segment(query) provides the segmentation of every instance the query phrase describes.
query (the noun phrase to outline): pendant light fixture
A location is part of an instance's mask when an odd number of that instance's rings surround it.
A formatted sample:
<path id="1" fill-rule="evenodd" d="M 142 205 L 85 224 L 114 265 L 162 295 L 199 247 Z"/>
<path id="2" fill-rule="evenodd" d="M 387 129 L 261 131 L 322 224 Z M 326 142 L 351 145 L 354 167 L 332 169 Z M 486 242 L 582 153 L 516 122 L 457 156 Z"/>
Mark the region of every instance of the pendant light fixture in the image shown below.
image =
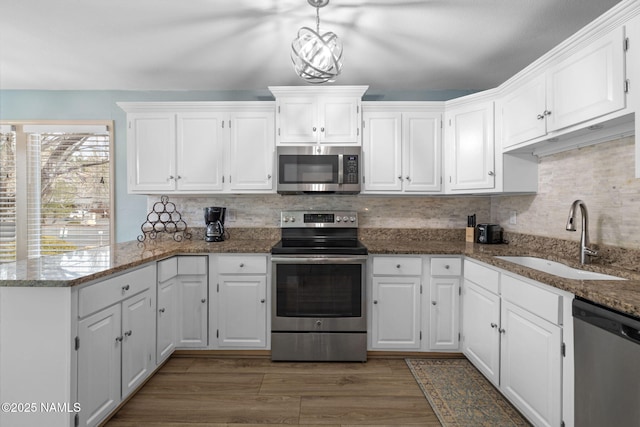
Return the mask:
<path id="1" fill-rule="evenodd" d="M 320 27 L 319 9 L 327 5 L 330 0 L 307 0 L 310 5 L 316 8 L 316 30 L 306 27 L 301 27 L 291 45 L 292 49 L 291 56 L 296 73 L 302 78 L 310 83 L 319 84 L 334 81 L 340 73 L 342 68 L 342 57 L 343 49 L 342 44 L 335 33 L 331 32 L 320 34 Z"/>

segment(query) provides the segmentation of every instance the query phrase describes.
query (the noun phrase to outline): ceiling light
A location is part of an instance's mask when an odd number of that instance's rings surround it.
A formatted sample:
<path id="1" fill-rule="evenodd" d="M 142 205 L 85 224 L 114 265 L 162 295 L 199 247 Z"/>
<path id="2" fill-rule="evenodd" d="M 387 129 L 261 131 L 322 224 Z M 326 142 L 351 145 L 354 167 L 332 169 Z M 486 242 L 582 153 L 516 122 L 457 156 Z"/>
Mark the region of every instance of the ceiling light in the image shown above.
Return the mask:
<path id="1" fill-rule="evenodd" d="M 310 5 L 316 8 L 316 31 L 308 27 L 303 27 L 299 29 L 297 36 L 292 43 L 292 48 L 291 57 L 296 73 L 302 78 L 311 83 L 317 84 L 336 81 L 335 80 L 342 70 L 342 55 L 343 51 L 342 44 L 334 32 L 327 32 L 321 35 L 320 28 L 319 9 L 327 5 L 330 0 L 307 0 Z"/>

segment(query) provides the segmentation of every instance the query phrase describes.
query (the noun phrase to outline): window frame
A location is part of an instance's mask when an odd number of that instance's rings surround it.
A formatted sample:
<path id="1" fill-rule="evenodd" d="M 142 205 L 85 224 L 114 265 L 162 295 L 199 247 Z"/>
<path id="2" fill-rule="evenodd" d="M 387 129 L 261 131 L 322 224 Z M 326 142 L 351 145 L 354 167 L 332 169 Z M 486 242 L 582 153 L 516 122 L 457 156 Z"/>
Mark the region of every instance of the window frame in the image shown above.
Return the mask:
<path id="1" fill-rule="evenodd" d="M 16 134 L 16 173 L 20 176 L 27 177 L 27 149 L 28 133 L 24 133 L 24 126 L 44 126 L 105 126 L 109 135 L 109 186 L 110 190 L 109 197 L 110 208 L 109 223 L 109 245 L 114 245 L 116 232 L 115 227 L 115 167 L 114 120 L 8 120 L 0 120 L 0 126 L 11 126 Z M 27 241 L 28 229 L 27 221 L 16 221 L 16 261 L 28 259 L 28 245 Z M 16 180 L 16 217 L 26 218 L 27 212 L 28 188 L 26 179 Z"/>

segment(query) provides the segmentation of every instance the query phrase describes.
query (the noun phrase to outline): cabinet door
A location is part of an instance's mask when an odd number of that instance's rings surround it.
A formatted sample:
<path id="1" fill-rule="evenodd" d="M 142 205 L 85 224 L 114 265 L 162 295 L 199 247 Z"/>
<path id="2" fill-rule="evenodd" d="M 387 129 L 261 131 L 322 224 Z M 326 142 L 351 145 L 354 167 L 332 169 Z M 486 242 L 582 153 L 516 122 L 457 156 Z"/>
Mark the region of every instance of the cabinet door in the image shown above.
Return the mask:
<path id="1" fill-rule="evenodd" d="M 177 189 L 183 191 L 221 191 L 223 186 L 222 180 L 224 160 L 223 139 L 224 116 L 220 113 L 198 112 L 192 113 L 178 113 L 177 118 L 177 172 L 176 177 Z"/>
<path id="2" fill-rule="evenodd" d="M 314 95 L 307 97 L 285 97 L 277 100 L 277 134 L 279 143 L 292 143 L 296 144 L 305 143 L 316 143 L 319 129 L 316 98 Z"/>
<path id="3" fill-rule="evenodd" d="M 142 383 L 155 367 L 153 356 L 155 352 L 155 307 L 151 289 L 123 301 L 122 306 L 122 398 L 126 397 L 138 386 Z"/>
<path id="4" fill-rule="evenodd" d="M 448 113 L 447 138 L 448 150 L 447 154 L 448 178 L 447 188 L 454 191 L 459 190 L 468 190 L 491 189 L 495 187 L 494 154 L 494 135 L 493 102 L 485 102 L 452 110 Z"/>
<path id="5" fill-rule="evenodd" d="M 403 178 L 405 192 L 439 192 L 441 188 L 441 121 L 440 114 L 412 113 L 402 113 L 403 166 Z"/>
<path id="6" fill-rule="evenodd" d="M 364 192 L 398 192 L 402 191 L 401 122 L 401 113 L 365 112 L 363 116 L 364 122 L 364 140 L 363 145 L 364 167 Z"/>
<path id="7" fill-rule="evenodd" d="M 223 347 L 243 347 L 262 348 L 266 346 L 267 325 L 266 276 L 226 276 L 220 276 L 218 306 L 217 312 L 219 329 L 218 334 L 218 346 Z"/>
<path id="8" fill-rule="evenodd" d="M 274 150 L 275 139 L 274 128 L 274 112 L 243 112 L 232 114 L 230 122 L 230 169 L 229 184 L 231 191 L 246 191 L 250 190 L 263 191 L 273 191 L 273 171 L 275 155 Z"/>
<path id="9" fill-rule="evenodd" d="M 351 97 L 341 97 L 331 96 L 331 97 L 318 97 L 318 111 L 319 115 L 318 122 L 319 126 L 318 139 L 319 143 L 326 143 L 347 144 L 351 143 L 356 144 L 360 144 L 360 102 L 357 98 Z"/>
<path id="10" fill-rule="evenodd" d="M 502 392 L 537 426 L 560 426 L 562 421 L 561 408 L 562 361 L 561 351 L 562 333 L 560 327 L 541 318 L 507 301 L 502 301 L 501 373 L 500 378 Z"/>
<path id="11" fill-rule="evenodd" d="M 462 346 L 463 352 L 467 357 L 494 385 L 499 386 L 500 352 L 500 335 L 498 330 L 500 326 L 500 297 L 465 279 L 464 283 L 462 305 L 462 327 L 463 341 Z"/>
<path id="12" fill-rule="evenodd" d="M 175 189 L 176 166 L 175 161 L 176 140 L 175 115 L 171 113 L 134 113 L 127 116 L 128 125 L 127 136 L 128 191 L 133 193 L 138 192 L 158 192 L 171 191 Z"/>
<path id="13" fill-rule="evenodd" d="M 91 426 L 96 425 L 120 403 L 121 390 L 121 304 L 116 304 L 78 322 L 78 334 L 80 346 L 78 350 L 78 401 L 83 409 L 79 413 L 80 426 Z"/>
<path id="14" fill-rule="evenodd" d="M 563 61 L 549 70 L 547 88 L 547 99 L 548 109 L 551 113 L 547 118 L 547 127 L 549 131 L 561 129 L 624 108 L 625 104 L 624 81 L 624 57 L 623 44 L 624 32 L 623 28 L 619 27 Z"/>
<path id="15" fill-rule="evenodd" d="M 179 306 L 177 347 L 186 348 L 201 348 L 208 346 L 208 325 L 207 321 L 208 315 L 207 280 L 207 275 L 183 275 L 178 276 L 179 290 Z"/>
<path id="16" fill-rule="evenodd" d="M 507 148 L 516 144 L 542 136 L 546 134 L 546 122 L 545 118 L 546 104 L 546 75 L 543 74 L 534 78 L 530 81 L 515 89 L 509 94 L 498 104 L 497 113 L 501 121 L 502 133 L 502 148 Z"/>
<path id="17" fill-rule="evenodd" d="M 420 277 L 373 277 L 372 311 L 372 348 L 381 349 L 419 349 L 421 345 L 420 338 L 420 312 L 421 308 L 420 299 Z"/>
<path id="18" fill-rule="evenodd" d="M 458 339 L 459 329 L 458 323 L 459 313 L 459 293 L 460 279 L 457 277 L 453 278 L 432 278 L 430 285 L 430 309 L 429 338 L 431 350 L 457 350 L 459 345 Z"/>
<path id="19" fill-rule="evenodd" d="M 177 338 L 178 304 L 178 286 L 177 279 L 173 277 L 162 283 L 158 283 L 157 312 L 157 332 L 156 359 L 157 365 L 171 355 L 175 349 Z"/>

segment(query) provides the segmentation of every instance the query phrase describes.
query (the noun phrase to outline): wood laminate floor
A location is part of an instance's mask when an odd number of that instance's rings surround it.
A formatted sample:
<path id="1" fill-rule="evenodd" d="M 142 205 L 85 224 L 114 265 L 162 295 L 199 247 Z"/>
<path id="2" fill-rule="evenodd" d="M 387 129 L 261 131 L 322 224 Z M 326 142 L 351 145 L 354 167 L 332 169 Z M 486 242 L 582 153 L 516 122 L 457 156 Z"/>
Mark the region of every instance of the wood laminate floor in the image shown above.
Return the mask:
<path id="1" fill-rule="evenodd" d="M 438 420 L 414 379 L 403 359 L 371 359 L 365 363 L 300 363 L 272 362 L 267 359 L 241 359 L 206 357 L 173 357 L 145 384 L 143 388 L 118 411 L 105 426 L 110 427 L 154 426 L 169 427 L 275 426 L 288 425 L 335 427 L 360 426 L 441 426 Z"/>

